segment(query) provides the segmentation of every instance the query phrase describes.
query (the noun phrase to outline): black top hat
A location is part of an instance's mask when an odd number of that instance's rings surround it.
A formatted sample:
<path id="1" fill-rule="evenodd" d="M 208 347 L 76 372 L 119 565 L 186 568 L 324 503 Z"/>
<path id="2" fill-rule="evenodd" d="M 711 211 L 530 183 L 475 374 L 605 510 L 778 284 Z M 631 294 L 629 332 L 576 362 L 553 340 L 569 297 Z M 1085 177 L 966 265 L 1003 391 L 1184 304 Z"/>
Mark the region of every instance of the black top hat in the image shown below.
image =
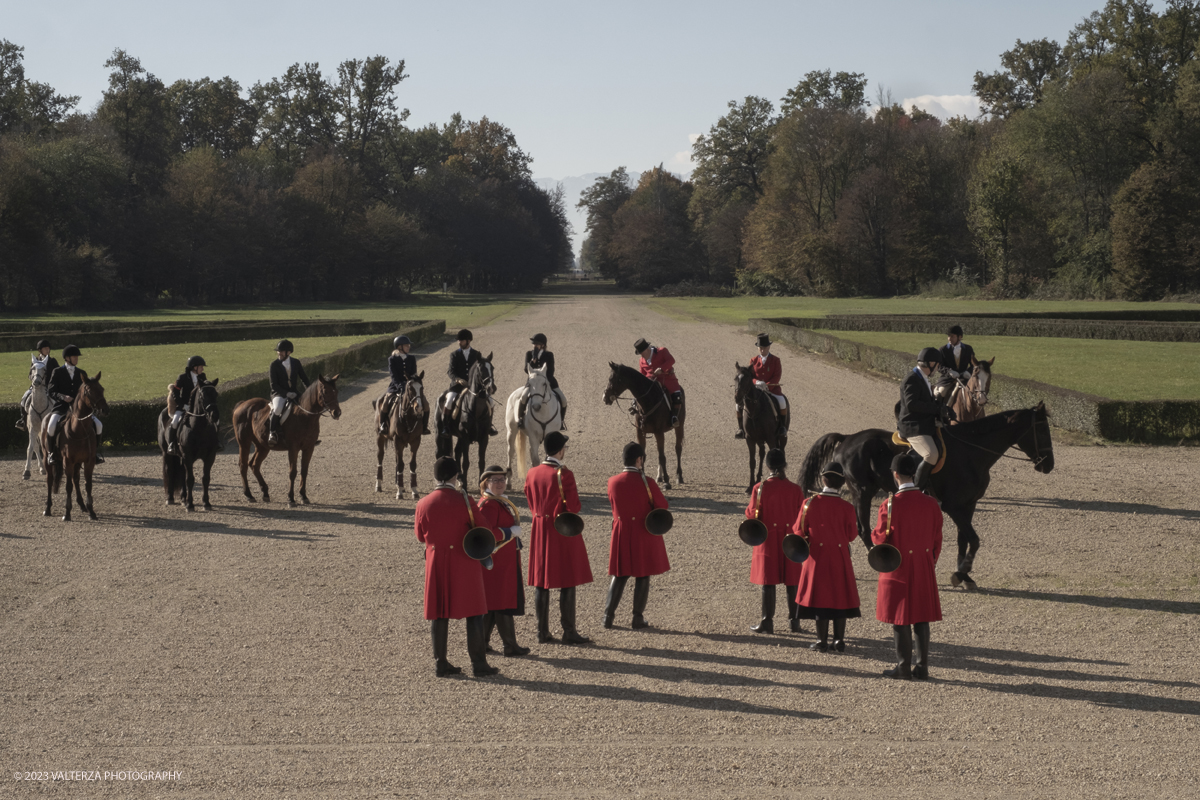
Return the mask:
<path id="1" fill-rule="evenodd" d="M 438 459 L 435 463 L 435 480 L 440 483 L 445 483 L 456 477 L 459 473 L 459 467 L 458 463 L 454 458 L 447 456 Z"/>
<path id="2" fill-rule="evenodd" d="M 635 343 L 634 347 L 635 349 L 635 353 L 640 354 L 651 345 L 643 338 L 639 338 Z"/>
<path id="3" fill-rule="evenodd" d="M 545 450 L 548 455 L 553 456 L 561 452 L 568 442 L 569 437 L 558 431 L 553 431 L 545 437 L 544 444 Z"/>
<path id="4" fill-rule="evenodd" d="M 910 453 L 898 454 L 892 461 L 891 466 L 891 471 L 900 475 L 907 476 L 911 476 L 915 475 L 917 464 L 916 460 Z"/>
<path id="5" fill-rule="evenodd" d="M 768 334 L 764 333 L 757 334 L 757 347 L 766 347 L 772 344 Z"/>
<path id="6" fill-rule="evenodd" d="M 624 466 L 629 467 L 635 466 L 636 462 L 638 458 L 645 458 L 645 452 L 644 447 L 635 442 L 631 442 L 626 444 L 623 450 L 623 462 Z"/>

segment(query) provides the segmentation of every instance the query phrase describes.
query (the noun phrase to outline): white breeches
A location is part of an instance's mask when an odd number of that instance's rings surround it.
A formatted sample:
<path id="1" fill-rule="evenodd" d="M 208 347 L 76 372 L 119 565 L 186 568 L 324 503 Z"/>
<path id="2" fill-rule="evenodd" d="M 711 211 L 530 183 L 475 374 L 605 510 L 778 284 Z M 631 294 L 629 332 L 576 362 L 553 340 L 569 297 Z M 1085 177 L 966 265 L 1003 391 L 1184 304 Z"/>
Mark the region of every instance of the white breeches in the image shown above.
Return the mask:
<path id="1" fill-rule="evenodd" d="M 787 402 L 784 396 L 780 394 L 776 394 L 772 393 L 772 396 L 778 404 L 779 408 L 785 411 L 788 407 Z"/>
<path id="2" fill-rule="evenodd" d="M 181 410 L 177 410 L 172 417 L 170 424 L 171 429 L 178 429 L 179 426 L 184 416 L 184 412 Z"/>
<path id="3" fill-rule="evenodd" d="M 280 417 L 280 424 L 290 416 L 292 406 L 288 402 L 286 397 L 271 397 L 271 407 L 273 415 Z"/>
<path id="4" fill-rule="evenodd" d="M 48 422 L 47 431 L 50 436 L 55 436 L 58 424 L 63 415 L 55 413 L 50 416 Z M 93 415 L 92 420 L 98 437 L 102 433 L 103 427 L 101 420 L 97 417 Z"/>
<path id="5" fill-rule="evenodd" d="M 920 455 L 925 462 L 932 464 L 936 464 L 938 456 L 938 451 L 934 437 L 930 436 L 911 436 L 906 438 L 914 451 Z"/>
<path id="6" fill-rule="evenodd" d="M 444 406 L 445 410 L 452 410 L 454 404 L 460 392 L 449 392 L 446 396 Z"/>

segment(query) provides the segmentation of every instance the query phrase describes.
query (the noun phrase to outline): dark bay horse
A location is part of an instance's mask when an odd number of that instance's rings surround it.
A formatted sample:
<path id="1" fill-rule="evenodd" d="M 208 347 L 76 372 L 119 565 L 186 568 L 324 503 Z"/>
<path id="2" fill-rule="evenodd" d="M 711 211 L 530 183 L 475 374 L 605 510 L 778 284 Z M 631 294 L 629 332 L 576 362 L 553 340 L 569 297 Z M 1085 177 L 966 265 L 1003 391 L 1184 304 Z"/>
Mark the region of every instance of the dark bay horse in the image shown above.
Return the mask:
<path id="1" fill-rule="evenodd" d="M 659 469 L 656 479 L 667 489 L 671 488 L 664 446 L 665 433 L 672 429 L 671 421 L 672 411 L 670 398 L 661 384 L 642 375 L 640 371 L 627 366 L 609 362 L 611 374 L 602 398 L 606 405 L 612 405 L 621 394 L 629 390 L 634 404 L 630 411 L 634 415 L 638 443 L 644 447 L 648 433 L 655 436 L 658 451 Z M 681 464 L 686 413 L 686 399 L 685 395 L 678 410 L 678 424 L 675 428 L 676 475 L 679 485 L 684 483 Z"/>
<path id="2" fill-rule="evenodd" d="M 100 383 L 102 373 L 98 372 L 95 378 L 84 378 L 69 412 L 59 423 L 63 428 L 59 457 L 53 465 L 45 465 L 47 474 L 47 497 L 43 516 L 51 515 L 53 494 L 59 490 L 64 475 L 66 476 L 64 521 L 71 521 L 72 499 L 72 487 L 79 507 L 86 510 L 92 520 L 98 519 L 93 507 L 92 486 L 98 439 L 92 417 L 107 415 L 108 409 L 103 388 Z M 45 423 L 42 425 L 42 453 L 47 454 L 50 449 Z M 80 478 L 81 468 L 86 489 L 86 504 L 81 493 Z"/>
<path id="3" fill-rule="evenodd" d="M 745 492 L 749 494 L 757 482 L 761 481 L 766 452 L 771 449 L 786 450 L 787 437 L 781 426 L 772 401 L 767 392 L 756 387 L 752 367 L 744 367 L 735 362 L 735 403 L 742 405 L 742 424 L 749 453 L 750 481 Z M 755 463 L 755 452 L 757 448 L 758 458 L 757 473 Z"/>
<path id="4" fill-rule="evenodd" d="M 1040 402 L 1033 408 L 995 414 L 950 428 L 943 428 L 946 450 L 945 464 L 939 472 L 930 475 L 929 490 L 939 501 L 943 511 L 957 526 L 958 560 L 950 579 L 952 585 L 975 589 L 976 585 L 970 574 L 980 541 L 972 522 L 977 503 L 984 495 L 990 483 L 990 469 L 1010 448 L 1017 447 L 1041 474 L 1053 470 L 1054 458 L 1048 416 L 1044 403 Z M 818 439 L 807 454 L 801 469 L 802 484 L 806 490 L 819 490 L 819 471 L 829 461 L 840 461 L 845 471 L 847 488 L 856 509 L 860 537 L 869 550 L 873 525 L 871 503 L 877 493 L 897 490 L 890 472 L 891 457 L 905 449 L 892 443 L 892 431 L 869 429 L 850 435 L 831 433 Z"/>
<path id="5" fill-rule="evenodd" d="M 217 387 L 219 379 L 201 381 L 193 392 L 178 431 L 178 443 L 181 457 L 167 453 L 170 418 L 165 407 L 160 413 L 158 421 L 158 439 L 163 458 L 163 481 L 167 505 L 175 505 L 174 493 L 179 490 L 180 500 L 189 512 L 194 511 L 194 461 L 201 460 L 203 465 L 202 480 L 202 500 L 205 510 L 211 510 L 209 491 L 212 467 L 218 451 L 220 414 Z"/>
<path id="6" fill-rule="evenodd" d="M 994 356 L 990 361 L 979 361 L 966 383 L 957 385 L 952 394 L 950 405 L 956 416 L 956 421 L 951 424 L 959 424 L 982 418 L 985 414 L 992 374 L 991 367 L 995 360 Z"/>
<path id="7" fill-rule="evenodd" d="M 483 474 L 493 415 L 491 397 L 497 390 L 492 362 L 493 353 L 473 364 L 468 373 L 467 383 L 460 397 L 460 415 L 458 420 L 446 420 L 444 425 L 446 391 L 440 396 L 435 416 L 437 427 L 437 458 L 453 455 L 460 467 L 459 479 L 462 486 L 468 486 L 467 474 L 470 461 L 470 447 L 472 443 L 478 444 L 479 476 Z M 443 434 L 448 429 L 449 435 Z"/>
<path id="8" fill-rule="evenodd" d="M 233 411 L 233 427 L 239 451 L 239 464 L 245 498 L 255 503 L 247 478 L 247 466 L 251 467 L 260 488 L 264 502 L 270 502 L 269 490 L 261 472 L 261 466 L 271 450 L 287 450 L 289 461 L 289 478 L 288 507 L 295 507 L 295 481 L 297 473 L 297 456 L 300 456 L 300 497 L 303 504 L 310 502 L 306 494 L 306 481 L 309 464 L 320 433 L 320 417 L 327 413 L 336 421 L 341 414 L 336 383 L 338 374 L 329 378 L 319 375 L 317 381 L 307 387 L 292 407 L 291 412 L 280 426 L 280 445 L 268 444 L 270 405 L 265 398 L 253 398 L 239 403 Z"/>
<path id="9" fill-rule="evenodd" d="M 412 499 L 418 499 L 416 463 L 423 430 L 423 418 L 427 408 L 427 401 L 423 391 L 424 370 L 406 382 L 404 391 L 391 406 L 386 433 L 378 433 L 380 406 L 384 398 L 376 399 L 372 404 L 376 411 L 377 451 L 377 474 L 375 492 L 382 492 L 383 462 L 389 440 L 393 443 L 396 461 L 394 480 L 396 488 L 396 498 L 401 499 L 404 483 L 404 450 L 408 449 L 410 456 L 409 468 L 411 475 L 410 491 Z"/>

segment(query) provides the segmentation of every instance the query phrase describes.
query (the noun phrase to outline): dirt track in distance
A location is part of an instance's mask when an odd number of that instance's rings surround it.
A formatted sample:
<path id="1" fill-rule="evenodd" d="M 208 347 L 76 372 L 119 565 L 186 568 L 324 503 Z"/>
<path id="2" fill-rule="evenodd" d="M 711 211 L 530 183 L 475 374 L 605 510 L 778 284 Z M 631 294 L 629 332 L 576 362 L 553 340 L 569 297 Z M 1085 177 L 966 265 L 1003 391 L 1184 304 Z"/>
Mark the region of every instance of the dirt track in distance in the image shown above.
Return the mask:
<path id="1" fill-rule="evenodd" d="M 383 369 L 342 387 L 342 420 L 325 422 L 308 483 L 313 506 L 286 510 L 286 456 L 272 454 L 264 467 L 275 503 L 243 501 L 233 446 L 217 459 L 212 513 L 164 508 L 158 455 L 114 455 L 96 474 L 97 522 L 42 519 L 45 480 L 21 481 L 22 460 L 6 459 L 0 472 L 0 767 L 0 797 L 110 797 L 263 798 L 544 796 L 763 797 L 1010 797 L 1195 797 L 1200 789 L 1195 753 L 1200 716 L 1197 464 L 1194 449 L 1056 446 L 1056 469 L 1046 477 L 1019 461 L 1000 461 L 975 521 L 983 541 L 975 572 L 982 591 L 972 594 L 942 586 L 943 622 L 934 625 L 930 683 L 896 683 L 879 677 L 892 656 L 890 627 L 874 621 L 875 581 L 860 544 L 853 549 L 864 619 L 850 621 L 846 654 L 810 652 L 812 633 L 756 636 L 759 590 L 748 582 L 749 550 L 736 537 L 747 479 L 746 446 L 733 439 L 732 366 L 755 355 L 751 332 L 712 323 L 677 321 L 648 311 L 631 297 L 557 297 L 475 330 L 475 345 L 494 354 L 501 399 L 520 384 L 521 359 L 533 332 L 547 333 L 569 403 L 569 461 L 584 496 L 585 536 L 597 582 L 579 589 L 579 624 L 592 646 L 537 645 L 532 615 L 518 620 L 518 637 L 534 651 L 527 658 L 490 657 L 499 677 L 435 679 L 422 609 L 422 549 L 412 536 L 413 501 L 376 493 L 370 402 L 386 385 Z M 629 630 L 631 589 L 610 632 L 601 628 L 609 528 L 604 486 L 633 432 L 624 413 L 600 402 L 610 360 L 632 364 L 639 335 L 672 350 L 689 402 L 683 485 L 668 492 L 677 522 L 667 541 L 673 571 L 653 580 L 646 631 Z M 817 435 L 888 425 L 898 386 L 776 345 L 795 412 L 789 453 L 795 469 Z M 13 776 L 72 770 L 181 772 L 175 781 L 26 782 Z M 417 351 L 431 399 L 444 388 L 449 339 Z M 451 624 L 450 660 L 469 669 L 462 622 Z M 432 487 L 433 443 L 427 436 L 421 452 L 420 488 Z M 949 520 L 939 577 L 946 580 L 955 546 Z M 506 464 L 503 437 L 495 438 L 486 460 Z"/>

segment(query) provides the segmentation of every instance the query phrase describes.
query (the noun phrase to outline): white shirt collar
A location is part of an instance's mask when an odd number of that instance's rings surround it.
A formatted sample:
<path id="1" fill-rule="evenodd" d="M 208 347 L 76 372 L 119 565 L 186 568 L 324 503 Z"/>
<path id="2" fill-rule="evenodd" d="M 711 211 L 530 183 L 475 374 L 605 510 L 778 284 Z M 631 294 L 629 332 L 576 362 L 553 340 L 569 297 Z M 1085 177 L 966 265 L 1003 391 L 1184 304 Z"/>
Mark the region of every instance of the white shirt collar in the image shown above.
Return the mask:
<path id="1" fill-rule="evenodd" d="M 449 489 L 457 491 L 457 486 L 451 483 L 440 482 L 435 485 L 435 489 Z"/>
<path id="2" fill-rule="evenodd" d="M 625 467 L 622 472 L 628 472 L 639 473 L 642 471 L 635 467 Z"/>
<path id="3" fill-rule="evenodd" d="M 902 491 L 908 489 L 916 488 L 914 482 L 907 482 L 902 484 L 898 487 L 898 491 Z"/>
<path id="4" fill-rule="evenodd" d="M 464 355 L 465 358 L 469 358 L 472 348 L 468 346 L 467 348 L 463 349 L 460 348 L 460 352 Z"/>
<path id="5" fill-rule="evenodd" d="M 68 363 L 65 365 L 68 371 L 69 376 L 73 378 L 77 367 Z"/>
<path id="6" fill-rule="evenodd" d="M 831 488 L 827 486 L 823 486 L 820 494 L 832 496 L 840 496 L 840 490 Z"/>
<path id="7" fill-rule="evenodd" d="M 547 463 L 552 464 L 556 466 L 562 466 L 562 462 L 555 458 L 551 456 L 546 456 L 543 463 Z"/>

